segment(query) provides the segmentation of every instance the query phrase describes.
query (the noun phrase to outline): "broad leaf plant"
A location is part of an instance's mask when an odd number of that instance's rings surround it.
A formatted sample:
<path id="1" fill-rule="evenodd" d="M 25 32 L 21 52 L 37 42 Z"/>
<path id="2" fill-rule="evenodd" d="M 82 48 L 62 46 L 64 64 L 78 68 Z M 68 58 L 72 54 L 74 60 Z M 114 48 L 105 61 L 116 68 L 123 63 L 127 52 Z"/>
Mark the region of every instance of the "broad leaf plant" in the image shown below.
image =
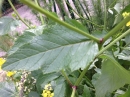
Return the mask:
<path id="1" fill-rule="evenodd" d="M 2 17 L 0 19 L 0 50 L 5 47 L 7 53 L 3 60 L 7 60 L 2 66 L 2 70 L 16 72 L 11 75 L 11 80 L 7 79 L 5 82 L 0 82 L 0 97 L 64 97 L 130 97 L 130 68 L 130 17 L 130 5 L 124 6 L 123 8 L 119 8 L 117 0 L 112 1 L 110 6 L 107 5 L 107 0 L 97 0 L 98 4 L 92 0 L 95 5 L 95 11 L 98 7 L 99 1 L 103 1 L 104 5 L 104 9 L 102 11 L 104 15 L 103 17 L 97 17 L 97 20 L 100 18 L 104 23 L 98 23 L 102 21 L 94 21 L 96 16 L 92 15 L 93 21 L 85 20 L 84 18 L 85 23 L 89 23 L 89 27 L 79 20 L 69 18 L 65 15 L 64 20 L 59 19 L 54 13 L 50 12 L 39 6 L 37 0 L 34 1 L 30 0 L 19 0 L 24 4 L 25 4 L 34 10 L 40 15 L 41 25 L 38 27 L 33 27 L 27 24 L 20 16 L 17 12 L 10 0 L 9 1 L 17 17 L 17 19 L 8 18 Z M 17 36 L 17 39 L 13 40 L 14 35 L 10 40 L 5 38 L 8 42 L 13 41 L 13 44 L 9 45 L 6 45 L 6 42 L 1 40 L 4 36 L 8 37 L 10 36 L 9 32 L 16 28 L 18 19 L 27 25 L 28 29 L 22 32 L 24 32 L 21 36 Z M 30 79 L 30 82 L 22 84 L 20 89 L 20 85 L 17 85 L 17 80 L 20 74 L 21 76 L 19 81 Z M 30 91 L 22 91 L 24 84 L 30 85 Z M 42 14 L 48 18 L 48 22 L 45 24 Z"/>

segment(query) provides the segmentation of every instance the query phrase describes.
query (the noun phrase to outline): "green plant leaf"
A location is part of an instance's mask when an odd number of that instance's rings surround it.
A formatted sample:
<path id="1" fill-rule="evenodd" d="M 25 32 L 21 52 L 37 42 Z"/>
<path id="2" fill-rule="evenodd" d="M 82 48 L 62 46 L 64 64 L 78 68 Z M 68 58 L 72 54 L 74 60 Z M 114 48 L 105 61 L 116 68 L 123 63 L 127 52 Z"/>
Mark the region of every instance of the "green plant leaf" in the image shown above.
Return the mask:
<path id="1" fill-rule="evenodd" d="M 48 74 L 40 74 L 37 80 L 36 85 L 39 92 L 43 90 L 45 85 L 49 83 L 47 82 L 50 82 L 55 79 L 59 77 L 61 75 L 57 73 L 50 73 Z"/>
<path id="2" fill-rule="evenodd" d="M 27 31 L 17 39 L 13 47 L 8 51 L 8 55 L 10 55 L 17 51 L 20 47 L 30 42 L 34 37 L 35 35 L 36 37 L 36 35 L 30 32 L 27 32 Z"/>
<path id="3" fill-rule="evenodd" d="M 91 97 L 91 96 L 90 92 L 89 87 L 88 88 L 85 84 L 84 86 L 83 93 L 83 97 Z"/>
<path id="4" fill-rule="evenodd" d="M 119 88 L 125 85 L 125 84 L 129 84 L 130 82 L 130 73 L 120 65 L 117 61 L 110 57 L 106 55 L 102 55 L 105 59 L 103 60 L 102 67 L 102 73 L 98 81 L 97 81 L 95 86 L 96 90 L 96 97 L 106 97 L 104 96 L 108 93 L 110 93 Z"/>
<path id="5" fill-rule="evenodd" d="M 118 58 L 121 59 L 130 61 L 130 49 L 129 51 L 130 48 L 126 47 L 128 48 L 123 48 L 126 50 L 124 50 L 120 53 L 118 54 Z"/>
<path id="6" fill-rule="evenodd" d="M 79 29 L 84 31 L 87 32 L 88 32 L 88 29 L 79 22 L 73 19 L 71 19 L 67 17 L 65 17 L 65 21 L 75 27 L 79 28 Z"/>
<path id="7" fill-rule="evenodd" d="M 127 35 L 126 35 L 125 39 L 125 43 L 128 44 L 130 44 L 130 34 L 129 34 Z"/>
<path id="8" fill-rule="evenodd" d="M 66 97 L 66 90 L 67 92 L 66 88 L 66 84 L 63 77 L 61 77 L 55 80 L 54 96 L 55 97 Z M 71 95 L 67 96 L 67 97 L 71 97 L 69 96 Z M 70 88 L 71 88 L 71 87 L 70 86 Z"/>
<path id="9" fill-rule="evenodd" d="M 49 28 L 45 30 L 43 34 L 39 36 L 33 37 L 33 39 L 28 43 L 19 48 L 16 52 L 9 56 L 6 62 L 3 66 L 3 69 L 6 70 L 35 70 L 40 68 L 42 69 L 44 73 L 56 72 L 66 68 L 67 67 L 68 67 L 73 71 L 79 69 L 79 68 L 84 69 L 88 63 L 90 63 L 94 58 L 98 51 L 98 44 L 93 41 L 88 40 L 86 37 L 68 29 L 60 25 L 53 25 L 55 26 L 50 26 Z"/>
<path id="10" fill-rule="evenodd" d="M 28 97 L 40 97 L 40 96 L 37 92 L 31 91 L 28 95 Z"/>
<path id="11" fill-rule="evenodd" d="M 11 31 L 15 30 L 18 25 L 19 25 L 18 21 L 10 17 L 3 17 L 1 18 L 0 19 L 0 35 L 4 35 L 10 32 Z"/>
<path id="12" fill-rule="evenodd" d="M 0 82 L 0 97 L 18 97 L 16 95 L 18 94 L 16 90 L 15 85 L 13 82 Z"/>
<path id="13" fill-rule="evenodd" d="M 125 94 L 124 94 L 117 97 L 130 97 L 130 86 L 129 88 L 126 92 Z"/>

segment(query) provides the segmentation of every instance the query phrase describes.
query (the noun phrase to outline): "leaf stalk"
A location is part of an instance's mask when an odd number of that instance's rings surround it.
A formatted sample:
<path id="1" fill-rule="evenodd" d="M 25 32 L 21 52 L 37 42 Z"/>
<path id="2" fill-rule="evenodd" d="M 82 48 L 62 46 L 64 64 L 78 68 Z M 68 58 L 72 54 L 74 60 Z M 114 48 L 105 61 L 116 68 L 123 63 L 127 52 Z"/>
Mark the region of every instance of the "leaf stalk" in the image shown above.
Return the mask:
<path id="1" fill-rule="evenodd" d="M 47 11 L 40 7 L 36 5 L 32 2 L 28 0 L 20 0 L 21 2 L 36 10 L 40 12 L 48 17 L 58 23 L 74 31 L 78 32 L 78 33 L 83 35 L 99 43 L 99 39 L 81 30 L 63 21 L 62 21 L 56 17 L 52 15 Z"/>

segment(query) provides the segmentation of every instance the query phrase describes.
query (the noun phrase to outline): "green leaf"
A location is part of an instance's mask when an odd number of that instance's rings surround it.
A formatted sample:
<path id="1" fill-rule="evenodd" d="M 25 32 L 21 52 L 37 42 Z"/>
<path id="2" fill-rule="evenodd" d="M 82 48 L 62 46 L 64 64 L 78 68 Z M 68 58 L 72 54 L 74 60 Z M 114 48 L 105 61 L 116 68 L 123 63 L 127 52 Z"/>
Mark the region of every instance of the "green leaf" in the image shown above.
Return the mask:
<path id="1" fill-rule="evenodd" d="M 79 22 L 73 19 L 71 19 L 67 17 L 65 17 L 65 21 L 71 25 L 77 28 L 78 28 L 83 31 L 88 32 L 88 29 Z"/>
<path id="2" fill-rule="evenodd" d="M 37 88 L 39 92 L 43 90 L 45 85 L 49 83 L 47 82 L 50 82 L 55 79 L 59 77 L 60 75 L 57 73 L 51 73 L 49 74 L 41 74 L 38 78 L 36 84 Z"/>
<path id="3" fill-rule="evenodd" d="M 130 86 L 129 88 L 126 92 L 125 94 L 124 94 L 117 97 L 130 97 Z"/>
<path id="4" fill-rule="evenodd" d="M 40 96 L 37 92 L 31 91 L 28 95 L 28 97 L 40 97 Z"/>
<path id="5" fill-rule="evenodd" d="M 122 13 L 125 12 L 130 12 L 130 4 L 126 6 L 122 11 Z"/>
<path id="6" fill-rule="evenodd" d="M 91 97 L 91 96 L 90 92 L 89 87 L 88 88 L 85 84 L 84 86 L 83 93 L 83 97 Z"/>
<path id="7" fill-rule="evenodd" d="M 10 17 L 3 17 L 1 18 L 0 19 L 0 35 L 4 35 L 10 32 L 11 31 L 15 30 L 18 25 L 19 25 L 18 21 Z"/>
<path id="8" fill-rule="evenodd" d="M 13 82 L 0 82 L 0 97 L 18 97 L 16 96 L 17 92 L 15 86 Z"/>
<path id="9" fill-rule="evenodd" d="M 127 45 L 130 44 L 130 34 L 128 34 L 127 36 L 126 34 L 125 41 L 125 42 Z"/>
<path id="10" fill-rule="evenodd" d="M 57 79 L 55 81 L 54 96 L 55 97 L 66 97 L 66 84 L 63 77 L 61 77 Z M 69 95 L 68 97 L 70 97 Z M 71 87 L 70 86 L 70 88 L 71 88 Z"/>
<path id="11" fill-rule="evenodd" d="M 120 53 L 118 54 L 118 58 L 121 59 L 130 61 L 130 49 L 129 51 L 130 48 L 123 48 L 126 50 L 124 50 Z"/>
<path id="12" fill-rule="evenodd" d="M 28 43 L 19 48 L 16 52 L 9 56 L 6 62 L 3 66 L 3 69 L 6 70 L 35 70 L 40 68 L 42 69 L 44 73 L 48 73 L 55 72 L 59 71 L 68 67 L 73 71 L 79 69 L 79 68 L 84 69 L 94 58 L 98 51 L 98 44 L 93 41 L 88 40 L 85 36 L 81 35 L 62 26 L 58 25 L 54 25 L 45 30 L 43 34 L 39 36 L 33 37 L 33 39 Z"/>
<path id="13" fill-rule="evenodd" d="M 101 55 L 106 58 L 103 60 L 102 67 L 102 73 L 98 81 L 97 81 L 95 86 L 96 90 L 96 97 L 106 97 L 104 96 L 108 93 L 110 93 L 119 88 L 125 85 L 125 84 L 129 84 L 130 82 L 130 73 L 120 65 L 117 61 L 110 57 L 106 55 Z"/>
<path id="14" fill-rule="evenodd" d="M 30 41 L 35 37 L 33 36 L 37 36 L 36 35 L 30 32 L 28 32 L 26 31 L 23 35 L 19 36 L 19 37 L 16 41 L 13 47 L 8 51 L 8 55 L 10 55 L 17 51 L 20 47 L 28 43 L 30 43 Z"/>

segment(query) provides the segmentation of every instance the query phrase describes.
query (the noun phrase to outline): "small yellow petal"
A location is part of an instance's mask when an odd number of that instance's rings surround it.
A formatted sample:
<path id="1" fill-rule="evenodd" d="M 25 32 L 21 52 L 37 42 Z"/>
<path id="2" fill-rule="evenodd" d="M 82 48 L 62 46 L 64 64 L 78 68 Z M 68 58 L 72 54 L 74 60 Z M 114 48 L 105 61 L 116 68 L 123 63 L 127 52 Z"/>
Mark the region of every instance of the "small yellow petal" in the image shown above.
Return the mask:
<path id="1" fill-rule="evenodd" d="M 16 72 L 17 71 L 7 71 L 6 75 L 9 77 L 13 76 Z"/>
<path id="2" fill-rule="evenodd" d="M 2 66 L 4 64 L 6 60 L 2 58 L 0 58 L 0 71 Z"/>
<path id="3" fill-rule="evenodd" d="M 129 21 L 126 25 L 126 26 L 130 26 L 130 22 Z"/>

